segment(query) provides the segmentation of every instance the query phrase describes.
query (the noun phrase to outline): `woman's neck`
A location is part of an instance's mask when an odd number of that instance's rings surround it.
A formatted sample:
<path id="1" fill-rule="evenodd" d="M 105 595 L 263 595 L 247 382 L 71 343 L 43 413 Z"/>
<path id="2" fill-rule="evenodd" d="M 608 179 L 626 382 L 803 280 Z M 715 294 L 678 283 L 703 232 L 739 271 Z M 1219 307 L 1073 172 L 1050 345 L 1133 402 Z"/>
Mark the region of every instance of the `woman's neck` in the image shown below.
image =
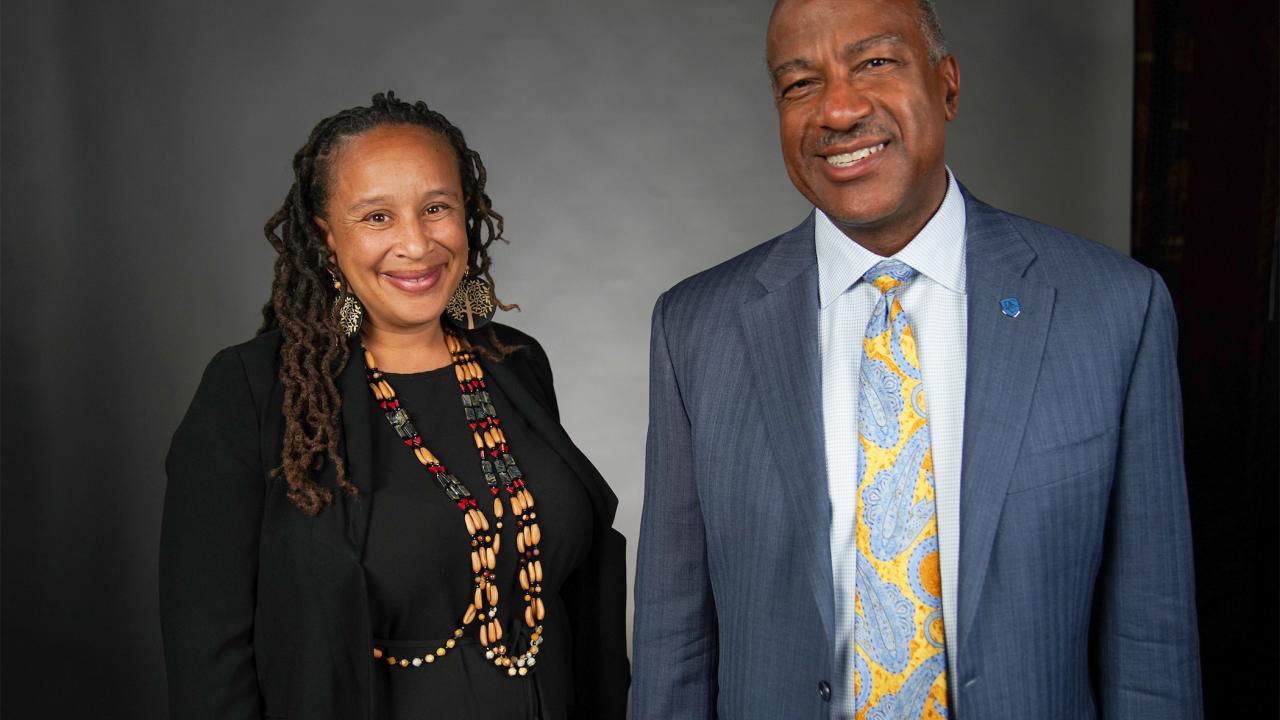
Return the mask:
<path id="1" fill-rule="evenodd" d="M 367 321 L 362 331 L 364 347 L 376 357 L 378 367 L 385 372 L 404 374 L 423 372 L 443 367 L 451 363 L 452 359 L 445 341 L 442 325 L 438 322 L 427 327 L 408 330 L 380 327 Z"/>

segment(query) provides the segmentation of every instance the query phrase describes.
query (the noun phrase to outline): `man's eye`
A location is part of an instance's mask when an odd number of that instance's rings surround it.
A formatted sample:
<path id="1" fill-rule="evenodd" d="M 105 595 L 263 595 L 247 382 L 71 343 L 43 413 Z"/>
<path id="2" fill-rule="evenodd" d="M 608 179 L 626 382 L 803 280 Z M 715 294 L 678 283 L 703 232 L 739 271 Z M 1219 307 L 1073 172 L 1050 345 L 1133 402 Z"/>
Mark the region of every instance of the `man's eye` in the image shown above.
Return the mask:
<path id="1" fill-rule="evenodd" d="M 802 90 L 813 84 L 812 81 L 807 79 L 799 80 L 788 85 L 783 90 L 782 95 L 786 95 L 796 91 Z"/>
<path id="2" fill-rule="evenodd" d="M 389 220 L 389 216 L 383 212 L 376 212 L 368 214 L 365 219 L 370 222 L 377 224 L 385 223 Z"/>
<path id="3" fill-rule="evenodd" d="M 875 58 L 866 62 L 866 66 L 874 68 L 883 67 L 891 64 L 895 61 L 885 58 Z"/>

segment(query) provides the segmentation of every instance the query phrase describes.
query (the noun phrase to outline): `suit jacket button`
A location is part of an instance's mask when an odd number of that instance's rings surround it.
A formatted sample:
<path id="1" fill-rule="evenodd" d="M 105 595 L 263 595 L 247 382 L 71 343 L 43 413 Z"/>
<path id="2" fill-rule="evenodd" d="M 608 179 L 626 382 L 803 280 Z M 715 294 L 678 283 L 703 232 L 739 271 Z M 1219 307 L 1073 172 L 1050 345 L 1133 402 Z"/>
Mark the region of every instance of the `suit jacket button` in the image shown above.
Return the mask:
<path id="1" fill-rule="evenodd" d="M 827 681 L 823 680 L 818 682 L 818 688 L 819 694 L 823 701 L 830 701 L 832 692 L 830 684 Z"/>

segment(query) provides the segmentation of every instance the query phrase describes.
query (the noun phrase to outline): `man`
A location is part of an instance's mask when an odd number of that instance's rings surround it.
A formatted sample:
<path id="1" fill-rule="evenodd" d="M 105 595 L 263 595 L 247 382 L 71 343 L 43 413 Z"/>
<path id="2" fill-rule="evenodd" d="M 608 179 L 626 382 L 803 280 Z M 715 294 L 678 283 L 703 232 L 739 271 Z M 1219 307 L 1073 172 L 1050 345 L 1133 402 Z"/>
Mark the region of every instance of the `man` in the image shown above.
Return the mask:
<path id="1" fill-rule="evenodd" d="M 1202 714 L 1172 307 L 1165 286 L 1153 272 L 1103 246 L 987 206 L 961 188 L 944 164 L 945 126 L 957 112 L 960 77 L 928 0 L 782 0 L 768 28 L 767 49 L 788 176 L 817 210 L 799 227 L 674 287 L 658 300 L 653 317 L 647 476 L 636 585 L 634 716 L 637 720 L 688 718 L 1190 718 Z"/>

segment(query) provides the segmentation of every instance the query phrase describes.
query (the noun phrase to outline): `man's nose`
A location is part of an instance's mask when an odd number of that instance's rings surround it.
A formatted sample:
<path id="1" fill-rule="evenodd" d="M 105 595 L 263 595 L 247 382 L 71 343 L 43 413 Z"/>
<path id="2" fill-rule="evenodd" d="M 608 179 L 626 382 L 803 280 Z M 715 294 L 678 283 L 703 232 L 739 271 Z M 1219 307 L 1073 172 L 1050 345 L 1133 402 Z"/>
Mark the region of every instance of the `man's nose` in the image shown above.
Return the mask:
<path id="1" fill-rule="evenodd" d="M 869 96 L 859 84 L 845 79 L 829 82 L 823 95 L 819 118 L 821 126 L 836 131 L 848 131 L 872 114 L 872 104 Z"/>

